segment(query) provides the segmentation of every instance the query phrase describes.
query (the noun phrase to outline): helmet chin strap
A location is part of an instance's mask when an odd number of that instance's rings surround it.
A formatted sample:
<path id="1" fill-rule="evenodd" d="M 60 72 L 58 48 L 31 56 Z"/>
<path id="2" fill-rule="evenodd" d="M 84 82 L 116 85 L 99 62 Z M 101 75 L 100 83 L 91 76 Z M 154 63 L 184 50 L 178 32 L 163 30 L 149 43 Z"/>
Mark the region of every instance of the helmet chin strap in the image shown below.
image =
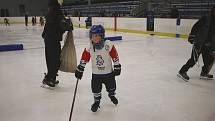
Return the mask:
<path id="1" fill-rule="evenodd" d="M 99 50 L 103 48 L 104 46 L 104 40 L 103 39 L 97 43 L 94 43 L 92 40 L 92 43 L 94 51 L 95 53 L 95 49 L 98 49 Z"/>
<path id="2" fill-rule="evenodd" d="M 92 44 L 94 52 L 95 52 L 95 46 L 92 40 Z"/>

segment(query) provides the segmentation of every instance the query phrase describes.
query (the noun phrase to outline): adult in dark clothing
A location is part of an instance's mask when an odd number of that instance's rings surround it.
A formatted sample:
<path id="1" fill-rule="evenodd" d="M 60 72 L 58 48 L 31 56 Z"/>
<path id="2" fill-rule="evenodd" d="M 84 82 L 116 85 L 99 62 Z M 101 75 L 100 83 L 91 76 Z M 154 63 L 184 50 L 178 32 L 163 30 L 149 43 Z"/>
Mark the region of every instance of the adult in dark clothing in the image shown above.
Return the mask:
<path id="1" fill-rule="evenodd" d="M 44 26 L 44 20 L 42 16 L 40 18 L 40 25 L 43 26 Z"/>
<path id="2" fill-rule="evenodd" d="M 6 26 L 10 26 L 9 19 L 8 18 L 4 18 L 4 22 Z"/>
<path id="3" fill-rule="evenodd" d="M 51 87 L 53 87 L 57 84 L 60 82 L 55 80 L 60 66 L 60 62 L 61 46 L 60 41 L 62 41 L 62 36 L 65 31 L 66 31 L 62 26 L 62 21 L 66 20 L 65 19 L 65 18 L 61 10 L 60 11 L 60 6 L 57 0 L 50 0 L 49 3 L 49 9 L 46 17 L 46 21 L 43 33 L 42 34 L 43 39 L 44 37 L 45 47 L 45 54 L 47 67 L 47 71 L 48 71 L 43 81 L 43 84 L 45 84 Z"/>
<path id="4" fill-rule="evenodd" d="M 25 13 L 25 22 L 26 28 L 28 25 L 28 15 L 29 14 Z"/>
<path id="5" fill-rule="evenodd" d="M 37 21 L 36 18 L 36 16 L 33 16 L 32 19 L 32 26 L 35 26 Z"/>
<path id="6" fill-rule="evenodd" d="M 37 20 L 36 16 L 34 16 L 34 20 L 35 26 L 37 24 Z"/>
<path id="7" fill-rule="evenodd" d="M 35 24 L 35 19 L 36 18 L 32 17 L 32 26 L 36 25 Z"/>
<path id="8" fill-rule="evenodd" d="M 192 51 L 191 57 L 183 67 L 182 67 L 177 75 L 179 77 L 186 81 L 190 80 L 189 79 L 189 77 L 187 74 L 188 69 L 194 66 L 198 60 L 200 54 L 202 54 L 203 61 L 204 65 L 202 68 L 202 70 L 200 76 L 201 79 L 213 79 L 213 75 L 209 74 L 209 66 L 212 64 L 213 60 L 212 53 L 214 48 L 215 51 L 214 42 L 215 23 L 215 13 L 214 15 L 215 9 L 215 5 L 212 9 L 211 14 L 208 16 L 204 16 L 199 19 L 194 25 L 189 36 L 188 41 L 192 44 L 194 44 Z"/>

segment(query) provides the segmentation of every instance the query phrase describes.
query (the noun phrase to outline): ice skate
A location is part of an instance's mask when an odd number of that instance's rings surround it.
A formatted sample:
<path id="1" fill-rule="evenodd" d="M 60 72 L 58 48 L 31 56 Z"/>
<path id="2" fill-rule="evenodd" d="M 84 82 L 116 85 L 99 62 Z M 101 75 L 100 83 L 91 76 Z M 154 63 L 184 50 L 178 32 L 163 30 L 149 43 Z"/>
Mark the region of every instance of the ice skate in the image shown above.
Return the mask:
<path id="1" fill-rule="evenodd" d="M 44 78 L 42 82 L 42 83 L 41 87 L 44 88 L 50 89 L 54 89 L 55 85 L 56 84 L 52 81 L 54 80 L 49 80 L 46 78 Z"/>
<path id="2" fill-rule="evenodd" d="M 211 80 L 213 80 L 213 75 L 209 74 L 205 74 L 201 73 L 200 75 L 200 79 Z"/>
<path id="3" fill-rule="evenodd" d="M 189 78 L 189 77 L 186 72 L 182 73 L 183 72 L 179 72 L 177 75 L 178 77 L 182 79 L 186 82 L 188 82 Z"/>
<path id="4" fill-rule="evenodd" d="M 118 104 L 118 101 L 116 97 L 114 96 L 109 96 L 112 102 L 116 105 Z"/>
<path id="5" fill-rule="evenodd" d="M 99 108 L 100 108 L 99 104 L 100 106 L 100 101 L 96 101 L 92 104 L 91 108 L 92 112 L 96 112 L 98 109 Z"/>

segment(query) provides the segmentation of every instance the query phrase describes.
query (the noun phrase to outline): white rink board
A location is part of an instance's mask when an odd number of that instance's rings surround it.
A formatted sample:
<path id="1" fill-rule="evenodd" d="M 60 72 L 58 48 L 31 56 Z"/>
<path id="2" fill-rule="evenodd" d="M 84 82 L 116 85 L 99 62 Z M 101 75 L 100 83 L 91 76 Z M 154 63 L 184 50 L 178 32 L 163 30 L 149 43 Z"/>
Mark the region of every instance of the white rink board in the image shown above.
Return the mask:
<path id="1" fill-rule="evenodd" d="M 183 34 L 188 35 L 193 25 L 197 20 L 195 19 L 181 19 L 181 25 L 177 27 L 176 26 L 176 19 L 157 18 L 155 18 L 154 23 L 154 30 L 155 32 L 179 34 Z M 117 20 L 117 29 L 140 30 L 145 31 L 146 31 L 146 18 L 128 18 L 118 17 Z M 114 29 L 114 17 L 92 17 L 92 24 L 100 24 L 104 25 L 105 28 Z M 81 27 L 85 27 L 85 21 L 87 17 L 80 17 L 80 21 L 79 22 L 79 17 L 71 17 L 74 25 L 77 26 L 81 25 Z M 6 17 L 10 19 L 10 22 L 23 22 L 24 24 L 24 17 Z M 4 17 L 0 17 L 0 22 L 3 23 L 3 21 Z M 31 17 L 29 17 L 29 22 L 31 22 Z M 39 18 L 40 17 L 37 17 L 38 19 L 37 19 L 39 23 Z"/>

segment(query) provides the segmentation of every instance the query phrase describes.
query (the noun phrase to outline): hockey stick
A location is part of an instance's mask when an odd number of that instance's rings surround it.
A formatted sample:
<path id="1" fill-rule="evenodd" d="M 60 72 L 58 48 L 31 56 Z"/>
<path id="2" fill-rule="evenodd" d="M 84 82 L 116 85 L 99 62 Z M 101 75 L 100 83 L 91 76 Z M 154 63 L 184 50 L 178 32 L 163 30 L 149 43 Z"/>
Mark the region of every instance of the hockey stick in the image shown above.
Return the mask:
<path id="1" fill-rule="evenodd" d="M 79 79 L 77 79 L 74 93 L 72 105 L 70 114 L 69 121 L 71 121 L 72 116 L 73 112 L 74 105 L 77 91 L 77 87 L 78 85 Z"/>

